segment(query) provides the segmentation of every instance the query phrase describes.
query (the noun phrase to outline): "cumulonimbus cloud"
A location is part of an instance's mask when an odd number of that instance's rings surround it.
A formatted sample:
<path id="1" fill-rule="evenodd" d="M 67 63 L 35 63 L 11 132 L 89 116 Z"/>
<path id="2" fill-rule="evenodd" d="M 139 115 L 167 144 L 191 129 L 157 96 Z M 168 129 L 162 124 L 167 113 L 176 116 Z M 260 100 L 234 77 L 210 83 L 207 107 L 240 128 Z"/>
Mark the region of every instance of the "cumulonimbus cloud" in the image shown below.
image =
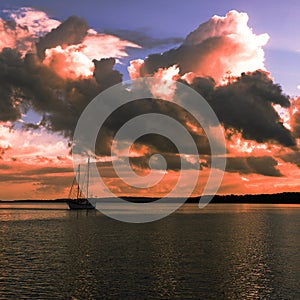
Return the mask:
<path id="1" fill-rule="evenodd" d="M 266 70 L 264 63 L 264 52 L 263 47 L 270 37 L 266 34 L 256 35 L 248 25 L 248 14 L 231 11 L 224 17 L 214 16 L 208 21 L 200 25 L 197 29 L 190 33 L 179 47 L 160 54 L 153 54 L 144 60 L 140 59 L 131 61 L 128 71 L 132 79 L 142 76 L 159 76 L 166 79 L 164 75 L 176 69 L 177 73 L 185 83 L 191 86 L 206 98 L 226 128 L 230 128 L 242 134 L 243 138 L 253 140 L 259 143 L 267 142 L 276 143 L 286 146 L 292 147 L 296 145 L 295 136 L 289 129 L 285 127 L 278 113 L 274 108 L 277 106 L 286 108 L 290 107 L 290 98 L 284 94 L 280 86 L 275 83 Z"/>
<path id="2" fill-rule="evenodd" d="M 160 54 L 153 54 L 148 57 L 138 70 L 141 76 L 155 73 L 158 68 L 166 68 L 176 64 L 179 66 L 181 75 L 191 72 L 198 77 L 212 77 L 218 85 L 227 81 L 228 77 L 240 76 L 241 72 L 252 72 L 260 69 L 265 70 L 264 59 L 264 51 L 262 47 L 268 42 L 269 38 L 267 34 L 256 35 L 248 25 L 248 15 L 245 13 L 240 13 L 236 11 L 231 11 L 224 17 L 214 16 L 208 21 L 200 25 L 197 29 L 190 33 L 179 47 Z M 134 72 L 131 76 L 137 76 Z"/>

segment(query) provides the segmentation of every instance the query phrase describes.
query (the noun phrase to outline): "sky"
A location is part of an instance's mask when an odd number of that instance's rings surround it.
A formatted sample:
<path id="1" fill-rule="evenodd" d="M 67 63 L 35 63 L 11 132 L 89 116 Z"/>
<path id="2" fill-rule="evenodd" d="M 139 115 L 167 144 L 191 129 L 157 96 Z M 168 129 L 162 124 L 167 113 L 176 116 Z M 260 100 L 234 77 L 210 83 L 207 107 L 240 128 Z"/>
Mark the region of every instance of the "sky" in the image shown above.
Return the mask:
<path id="1" fill-rule="evenodd" d="M 0 199 L 48 199 L 66 197 L 74 175 L 72 158 L 70 154 L 74 129 L 82 111 L 95 96 L 107 88 L 124 80 L 150 76 L 180 80 L 202 94 L 214 110 L 220 121 L 226 138 L 227 166 L 219 194 L 269 193 L 299 191 L 300 167 L 300 78 L 298 74 L 300 67 L 299 2 L 290 0 L 277 2 L 271 1 L 191 1 L 186 3 L 179 1 L 89 1 L 68 3 L 61 1 L 25 1 L 11 1 L 1 1 L 0 10 Z M 105 125 L 103 132 L 103 141 L 97 148 L 100 167 L 108 187 L 116 194 L 162 196 L 175 184 L 180 170 L 177 159 L 178 155 L 173 146 L 163 139 L 151 136 L 137 142 L 132 149 L 132 167 L 138 174 L 145 175 L 149 170 L 149 159 L 153 153 L 162 153 L 168 160 L 168 169 L 161 184 L 154 188 L 139 190 L 130 187 L 119 180 L 113 170 L 112 162 L 108 155 L 114 132 L 135 113 L 148 113 L 149 104 L 146 100 L 142 107 L 126 108 L 116 113 Z M 185 125 L 197 143 L 202 168 L 200 172 L 194 169 L 192 160 L 188 153 L 182 154 L 191 166 L 182 171 L 192 177 L 199 176 L 198 185 L 194 194 L 200 194 L 210 170 L 210 158 L 202 128 L 182 112 L 170 107 L 167 113 Z M 123 160 L 123 153 L 120 149 L 115 152 L 115 159 Z M 157 106 L 164 111 L 164 104 L 158 102 Z"/>

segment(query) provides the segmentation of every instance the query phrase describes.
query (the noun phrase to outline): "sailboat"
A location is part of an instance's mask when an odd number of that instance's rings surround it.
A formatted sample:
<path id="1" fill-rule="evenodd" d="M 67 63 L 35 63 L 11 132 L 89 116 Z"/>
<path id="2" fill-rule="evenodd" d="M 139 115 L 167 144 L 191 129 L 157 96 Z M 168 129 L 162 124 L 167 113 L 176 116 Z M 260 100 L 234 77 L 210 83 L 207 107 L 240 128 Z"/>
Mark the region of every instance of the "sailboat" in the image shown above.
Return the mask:
<path id="1" fill-rule="evenodd" d="M 88 199 L 89 183 L 89 170 L 90 158 L 88 158 L 87 168 L 86 177 L 86 195 L 84 195 L 84 194 L 80 188 L 79 184 L 80 180 L 80 165 L 78 165 L 77 176 L 74 177 L 69 193 L 69 198 L 68 196 L 67 202 L 69 206 L 69 208 L 73 210 L 88 209 L 95 209 L 95 206 L 91 203 L 90 203 Z M 76 180 L 76 177 L 77 177 L 78 180 Z"/>

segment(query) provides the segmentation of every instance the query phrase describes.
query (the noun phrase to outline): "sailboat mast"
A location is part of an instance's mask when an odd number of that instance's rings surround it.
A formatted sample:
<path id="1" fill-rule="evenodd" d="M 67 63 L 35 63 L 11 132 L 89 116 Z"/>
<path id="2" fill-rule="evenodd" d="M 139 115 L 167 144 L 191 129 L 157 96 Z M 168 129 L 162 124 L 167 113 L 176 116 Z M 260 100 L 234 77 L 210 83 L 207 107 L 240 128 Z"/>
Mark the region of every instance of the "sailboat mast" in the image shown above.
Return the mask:
<path id="1" fill-rule="evenodd" d="M 77 184 L 78 182 L 77 195 L 77 200 L 79 198 L 80 194 L 80 185 L 79 187 L 80 179 L 80 165 L 78 165 L 78 180 Z"/>
<path id="2" fill-rule="evenodd" d="M 88 198 L 89 194 L 89 174 L 90 160 L 90 156 L 88 157 L 87 170 L 87 183 L 86 194 L 86 198 Z"/>

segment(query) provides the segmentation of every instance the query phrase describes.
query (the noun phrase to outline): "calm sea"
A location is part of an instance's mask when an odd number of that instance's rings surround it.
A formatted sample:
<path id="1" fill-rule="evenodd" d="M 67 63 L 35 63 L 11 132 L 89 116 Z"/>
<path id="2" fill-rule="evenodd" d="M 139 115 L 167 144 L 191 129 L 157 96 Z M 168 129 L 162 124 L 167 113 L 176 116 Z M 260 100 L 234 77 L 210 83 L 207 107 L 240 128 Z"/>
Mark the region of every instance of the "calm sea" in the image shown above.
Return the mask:
<path id="1" fill-rule="evenodd" d="M 300 299 L 300 205 L 232 205 L 212 204 L 201 210 L 194 204 L 186 204 L 180 210 L 163 220 L 146 224 L 128 224 L 110 219 L 97 211 L 87 213 L 67 210 L 65 204 L 25 204 L 12 206 L 0 204 L 0 299 L 129 299 Z"/>

